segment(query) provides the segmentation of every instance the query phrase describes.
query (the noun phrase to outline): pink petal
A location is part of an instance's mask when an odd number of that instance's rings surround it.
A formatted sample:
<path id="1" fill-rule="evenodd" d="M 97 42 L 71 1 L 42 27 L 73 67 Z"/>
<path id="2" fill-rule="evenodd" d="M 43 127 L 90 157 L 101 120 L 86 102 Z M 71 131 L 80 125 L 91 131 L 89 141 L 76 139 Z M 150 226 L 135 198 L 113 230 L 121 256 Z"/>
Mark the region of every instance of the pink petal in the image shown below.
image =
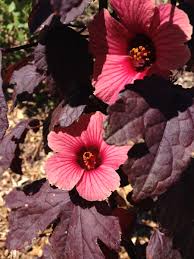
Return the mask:
<path id="1" fill-rule="evenodd" d="M 103 122 L 105 118 L 105 114 L 104 116 L 101 112 L 97 112 L 91 116 L 90 121 L 89 123 L 86 131 L 83 131 L 81 136 L 82 140 L 85 144 L 87 146 L 93 146 L 100 147 L 103 140 L 102 137 L 103 126 Z"/>
<path id="2" fill-rule="evenodd" d="M 112 168 L 102 165 L 101 166 L 94 170 L 90 171 L 85 171 L 82 178 L 81 179 L 77 185 L 76 188 L 79 194 L 85 199 L 90 201 L 94 201 L 98 200 L 99 201 L 104 200 L 109 196 L 110 196 L 111 192 L 115 190 L 119 187 L 120 183 L 120 178 L 118 174 Z"/>
<path id="3" fill-rule="evenodd" d="M 107 145 L 105 141 L 102 146 L 101 144 L 101 148 L 100 152 L 103 160 L 103 165 L 110 167 L 116 170 L 117 169 L 118 169 L 120 165 L 121 165 L 127 160 L 128 156 L 127 157 L 128 152 L 131 147 L 132 146 L 121 146 Z"/>
<path id="4" fill-rule="evenodd" d="M 192 31 L 192 27 L 189 22 L 187 15 L 181 10 L 175 7 L 170 4 L 164 4 L 166 5 L 161 5 L 155 8 L 155 13 L 153 17 L 152 25 L 150 28 L 150 35 L 154 43 L 156 50 L 156 65 L 162 70 L 167 70 L 176 69 L 181 67 L 189 60 L 190 56 L 190 52 L 188 48 L 185 43 L 191 36 Z"/>
<path id="5" fill-rule="evenodd" d="M 190 52 L 189 48 L 186 46 L 173 46 L 173 44 L 169 45 L 169 47 L 164 48 L 160 48 L 160 55 L 158 55 L 157 61 L 156 65 L 157 64 L 160 69 L 164 69 L 171 70 L 180 68 L 186 64 L 190 58 L 191 55 Z M 170 53 L 169 57 L 168 54 L 166 53 Z"/>
<path id="6" fill-rule="evenodd" d="M 57 133 L 53 131 L 51 131 L 48 136 L 48 144 L 51 149 L 56 152 L 62 152 L 63 154 L 67 153 L 68 154 L 75 154 L 83 145 L 83 143 L 80 137 L 74 137 L 64 132 L 60 131 Z"/>
<path id="7" fill-rule="evenodd" d="M 153 14 L 154 5 L 152 0 L 111 0 L 110 2 L 113 8 L 116 12 L 120 18 L 122 22 L 129 31 L 135 33 L 140 33 L 146 31 L 146 29 L 150 24 L 150 20 Z"/>
<path id="8" fill-rule="evenodd" d="M 150 28 L 150 33 L 154 36 L 158 36 L 161 34 L 160 33 L 164 32 L 164 29 L 168 30 L 169 29 L 171 33 L 171 35 L 175 35 L 178 34 L 179 39 L 182 43 L 187 41 L 191 39 L 192 31 L 192 27 L 190 23 L 189 19 L 186 13 L 178 8 L 170 4 L 161 4 L 155 8 L 154 15 L 152 21 L 152 25 Z M 162 26 L 162 29 L 159 28 Z M 173 32 L 174 29 L 174 34 Z"/>
<path id="9" fill-rule="evenodd" d="M 92 52 L 95 56 L 106 54 L 111 54 L 126 55 L 128 51 L 128 44 L 130 36 L 126 29 L 123 26 L 123 25 L 118 22 L 113 18 L 111 16 L 107 10 L 102 10 L 100 13 L 95 16 L 94 20 L 90 23 L 88 27 L 90 36 L 90 45 Z"/>
<path id="10" fill-rule="evenodd" d="M 55 154 L 47 160 L 45 164 L 45 170 L 49 183 L 57 186 L 58 188 L 66 190 L 71 190 L 78 182 L 82 176 L 84 171 L 77 163 L 76 161 L 76 157 L 71 156 L 67 156 L 60 154 Z"/>
<path id="11" fill-rule="evenodd" d="M 130 61 L 130 60 L 129 56 L 110 55 L 106 55 L 106 59 L 104 62 L 104 57 L 100 56 L 96 58 L 94 69 L 94 80 L 95 92 L 96 96 L 100 98 L 105 102 L 109 104 L 113 103 L 117 100 L 119 92 L 124 89 L 125 85 L 133 82 L 134 80 L 143 78 L 147 72 L 145 69 L 143 72 L 137 72 L 133 67 Z"/>
<path id="12" fill-rule="evenodd" d="M 80 118 L 68 127 L 64 128 L 60 128 L 58 132 L 53 132 L 55 131 L 50 132 L 48 136 L 48 144 L 51 149 L 56 152 L 70 153 L 74 153 L 83 146 L 83 143 L 80 137 L 82 132 L 87 129 L 87 127 L 89 123 L 91 115 L 89 114 L 83 114 Z"/>
<path id="13" fill-rule="evenodd" d="M 186 64 L 190 57 L 190 53 L 189 49 L 184 43 L 185 36 L 181 30 L 178 27 L 170 26 L 166 23 L 159 27 L 157 34 L 153 37 L 153 41 L 155 45 L 156 51 L 156 64 L 160 69 L 164 69 L 168 70 L 175 69 L 179 68 Z"/>
<path id="14" fill-rule="evenodd" d="M 155 64 L 157 63 L 154 63 L 149 70 L 148 76 L 152 75 L 153 74 L 161 76 L 167 80 L 168 80 L 171 75 L 171 71 L 165 69 L 161 69 Z"/>

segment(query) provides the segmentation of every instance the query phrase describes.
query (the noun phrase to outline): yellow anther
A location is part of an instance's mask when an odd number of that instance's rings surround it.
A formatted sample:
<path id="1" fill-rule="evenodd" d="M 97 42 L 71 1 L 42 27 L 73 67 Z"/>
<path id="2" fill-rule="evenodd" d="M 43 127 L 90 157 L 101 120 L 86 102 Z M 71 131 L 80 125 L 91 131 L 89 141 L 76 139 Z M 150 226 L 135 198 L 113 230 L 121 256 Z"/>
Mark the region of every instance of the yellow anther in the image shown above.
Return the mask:
<path id="1" fill-rule="evenodd" d="M 129 53 L 131 59 L 133 59 L 136 63 L 137 67 L 139 63 L 139 66 L 143 66 L 143 65 L 148 63 L 150 61 L 151 55 L 151 51 L 149 50 L 149 46 L 145 46 L 145 47 L 141 45 L 135 48 L 132 48 Z"/>

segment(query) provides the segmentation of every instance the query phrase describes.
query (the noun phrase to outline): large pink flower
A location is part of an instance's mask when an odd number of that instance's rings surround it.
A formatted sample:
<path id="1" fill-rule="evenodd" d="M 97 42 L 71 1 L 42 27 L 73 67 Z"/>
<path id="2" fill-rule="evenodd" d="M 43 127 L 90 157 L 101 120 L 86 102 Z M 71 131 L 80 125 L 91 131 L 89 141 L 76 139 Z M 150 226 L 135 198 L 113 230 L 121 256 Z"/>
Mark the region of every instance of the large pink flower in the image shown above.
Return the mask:
<path id="1" fill-rule="evenodd" d="M 95 94 L 100 98 L 110 104 L 116 100 L 119 92 L 123 89 L 126 84 L 131 83 L 136 79 L 142 79 L 145 75 L 155 73 L 162 75 L 168 75 L 169 71 L 183 66 L 188 60 L 190 56 L 190 52 L 188 48 L 185 44 L 191 37 L 192 31 L 192 27 L 186 14 L 181 10 L 169 4 L 164 4 L 156 6 L 153 4 L 154 0 L 111 0 L 110 2 L 113 8 L 116 12 L 120 20 L 120 22 L 111 17 L 107 10 L 101 11 L 94 19 L 89 26 L 90 39 L 91 45 L 91 50 L 95 58 L 94 76 Z"/>
<path id="2" fill-rule="evenodd" d="M 99 111 L 93 115 L 85 115 L 80 118 L 79 121 L 70 126 L 64 131 L 60 131 L 57 133 L 53 131 L 48 135 L 48 146 L 56 153 L 46 161 L 45 169 L 49 182 L 55 185 L 59 188 L 67 190 L 71 190 L 75 185 L 79 194 L 84 198 L 91 201 L 98 200 L 105 200 L 120 184 L 120 177 L 115 171 L 120 165 L 124 163 L 127 158 L 127 153 L 129 149 L 129 146 L 125 146 L 119 147 L 106 144 L 102 137 L 103 123 L 104 116 Z"/>

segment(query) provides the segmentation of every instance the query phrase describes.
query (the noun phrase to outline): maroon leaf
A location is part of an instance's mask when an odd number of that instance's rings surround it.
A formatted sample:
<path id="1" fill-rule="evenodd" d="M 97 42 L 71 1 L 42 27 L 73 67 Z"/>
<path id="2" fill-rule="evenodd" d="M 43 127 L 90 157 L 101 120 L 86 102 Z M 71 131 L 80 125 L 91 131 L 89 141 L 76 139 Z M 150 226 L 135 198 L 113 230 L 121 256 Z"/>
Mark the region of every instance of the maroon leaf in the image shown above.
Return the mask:
<path id="1" fill-rule="evenodd" d="M 136 145 L 128 152 L 129 158 L 124 167 L 125 174 L 128 174 L 129 180 L 132 184 L 134 189 L 133 193 L 133 197 L 136 201 L 144 198 L 157 196 L 162 193 L 180 178 L 182 171 L 187 167 L 194 149 L 194 133 L 193 129 L 194 117 L 193 90 L 187 90 L 177 86 L 176 87 L 169 82 L 154 76 L 143 80 L 137 80 L 135 84 L 130 86 L 121 94 L 121 98 L 113 105 L 109 108 L 109 116 L 107 122 L 105 138 L 109 144 L 123 145 L 132 141 L 139 144 Z"/>
<path id="2" fill-rule="evenodd" d="M 37 70 L 45 74 L 46 74 L 47 70 L 46 52 L 46 50 L 45 46 L 39 43 L 36 47 L 34 51 L 34 59 Z"/>
<path id="3" fill-rule="evenodd" d="M 184 11 L 188 16 L 191 25 L 194 26 L 194 1 L 192 0 L 186 0 L 184 1 L 180 1 L 178 7 Z M 189 49 L 190 47 L 191 54 L 191 58 L 187 65 L 189 70 L 194 72 L 194 34 L 193 32 L 191 40 L 188 43 Z"/>
<path id="4" fill-rule="evenodd" d="M 14 71 L 17 70 L 18 70 L 28 64 L 33 61 L 33 55 L 28 55 L 30 56 L 27 56 L 21 59 L 15 63 L 13 64 L 8 65 L 8 66 L 3 72 L 3 81 L 5 84 L 9 84 Z"/>
<path id="5" fill-rule="evenodd" d="M 146 250 L 146 258 L 149 259 L 180 259 L 182 258 L 178 250 L 175 250 L 173 249 L 172 240 L 164 234 L 159 231 L 160 230 L 155 230 L 151 237 Z"/>
<path id="6" fill-rule="evenodd" d="M 189 259 L 194 258 L 194 229 L 193 225 L 194 211 L 194 198 L 193 194 L 194 186 L 194 161 L 193 158 L 188 168 L 183 172 L 182 176 L 179 181 L 175 184 L 166 192 L 159 197 L 156 204 L 157 210 L 157 220 L 159 221 L 160 225 L 172 238 L 174 247 L 176 247 L 181 253 L 183 257 Z"/>
<path id="7" fill-rule="evenodd" d="M 7 112 L 8 108 L 7 110 L 7 103 L 6 103 L 2 87 L 1 69 L 1 63 L 2 55 L 0 50 L 0 143 L 8 127 Z"/>
<path id="8" fill-rule="evenodd" d="M 12 170 L 18 173 L 21 173 L 21 160 L 19 157 L 20 154 L 19 143 L 22 143 L 28 130 L 31 128 L 37 127 L 37 120 L 24 120 L 26 121 L 22 121 L 15 126 L 2 140 L 0 146 L 0 174 L 4 172 L 7 168 L 11 167 Z"/>
<path id="9" fill-rule="evenodd" d="M 21 190 L 13 190 L 6 198 L 6 205 L 13 210 L 12 211 L 9 217 L 9 226 L 10 230 L 8 234 L 7 241 L 7 247 L 10 249 L 16 249 L 20 250 L 31 243 L 33 238 L 38 237 L 39 233 L 46 229 L 48 225 L 52 223 L 58 216 L 62 209 L 65 204 L 67 210 L 63 213 L 67 213 L 72 206 L 68 193 L 55 188 L 51 188 L 48 182 L 44 182 L 40 188 L 40 190 L 33 195 L 26 194 Z"/>
<path id="10" fill-rule="evenodd" d="M 66 127 L 70 126 L 73 122 L 79 118 L 83 111 L 86 105 L 81 105 L 73 107 L 68 104 L 64 104 L 64 101 L 61 101 L 57 107 L 55 109 L 52 114 L 50 126 L 50 130 L 53 130 L 55 126 L 59 125 L 62 127 Z"/>
<path id="11" fill-rule="evenodd" d="M 31 243 L 32 239 L 36 237 L 52 223 L 55 221 L 55 227 L 50 239 L 50 245 L 45 247 L 45 251 L 44 258 L 70 258 L 68 259 L 79 258 L 104 258 L 103 254 L 97 242 L 99 238 L 103 242 L 110 248 L 118 251 L 120 244 L 120 228 L 118 219 L 114 216 L 111 216 L 111 211 L 107 204 L 103 202 L 99 203 L 91 203 L 85 201 L 79 197 L 78 198 L 74 192 L 69 196 L 68 192 L 51 187 L 48 182 L 38 181 L 26 187 L 23 191 L 19 190 L 13 190 L 6 198 L 6 204 L 11 210 L 9 218 L 10 231 L 9 231 L 7 239 L 7 245 L 9 249 L 23 249 L 25 245 Z"/>
<path id="12" fill-rule="evenodd" d="M 28 92 L 29 94 L 33 93 L 34 90 L 45 77 L 44 75 L 40 74 L 37 70 L 36 66 L 33 64 L 29 64 L 25 66 L 14 72 L 11 78 L 10 83 L 15 85 L 14 90 L 13 97 L 13 101 L 15 102 L 18 95 L 24 93 L 24 92 Z"/>
<path id="13" fill-rule="evenodd" d="M 52 8 L 50 4 L 50 0 L 37 0 L 32 9 L 32 11 L 29 17 L 28 25 L 29 25 L 30 32 L 33 33 L 42 25 L 44 24 L 47 19 L 52 13 Z"/>
<path id="14" fill-rule="evenodd" d="M 111 216 L 106 216 L 101 214 L 97 211 L 95 207 L 87 208 L 84 209 L 78 206 L 75 206 L 71 213 L 71 217 L 68 219 L 66 215 L 63 214 L 60 219 L 60 223 L 56 227 L 50 240 L 51 247 L 50 250 L 52 256 L 51 258 L 88 258 L 104 258 L 103 254 L 98 245 L 97 240 L 99 239 L 105 243 L 109 247 L 113 249 L 118 250 L 120 241 L 119 228 L 118 222 Z M 48 249 L 47 252 L 48 255 Z"/>
<path id="15" fill-rule="evenodd" d="M 136 215 L 135 210 L 132 209 L 128 210 L 121 208 L 115 208 L 112 213 L 112 215 L 117 216 L 119 220 L 121 229 L 122 229 L 122 235 L 126 238 L 131 236 L 131 233 L 133 229 L 135 221 L 136 221 Z"/>
<path id="16" fill-rule="evenodd" d="M 88 96 L 92 93 L 93 89 L 91 85 L 91 78 L 92 62 L 91 57 L 88 50 L 88 43 L 86 39 L 81 35 L 70 28 L 62 24 L 55 18 L 51 27 L 45 35 L 46 53 L 46 59 L 48 66 L 48 70 L 56 84 L 56 89 L 60 97 L 73 106 L 78 106 L 87 103 L 88 100 Z"/>
<path id="17" fill-rule="evenodd" d="M 90 1 L 91 0 L 50 0 L 51 4 L 52 4 L 54 9 L 61 17 L 61 22 L 67 24 L 74 20 L 77 16 L 81 15 L 86 7 L 89 5 Z"/>

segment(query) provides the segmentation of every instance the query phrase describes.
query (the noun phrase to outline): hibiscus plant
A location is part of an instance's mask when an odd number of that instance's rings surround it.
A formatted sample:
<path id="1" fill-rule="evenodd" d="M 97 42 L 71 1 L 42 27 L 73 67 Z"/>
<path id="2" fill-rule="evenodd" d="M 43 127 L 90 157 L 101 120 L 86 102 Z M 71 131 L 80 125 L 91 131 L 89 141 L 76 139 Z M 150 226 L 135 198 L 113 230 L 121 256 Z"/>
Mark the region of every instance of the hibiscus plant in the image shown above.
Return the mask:
<path id="1" fill-rule="evenodd" d="M 4 197 L 6 206 L 9 210 L 9 228 L 5 245 L 10 250 L 24 251 L 33 244 L 33 240 L 40 237 L 49 228 L 49 237 L 42 250 L 41 259 L 87 259 L 120 258 L 143 259 L 194 259 L 194 159 L 194 88 L 186 88 L 182 85 L 177 84 L 180 74 L 187 70 L 194 71 L 194 38 L 193 34 L 194 14 L 194 2 L 190 0 L 175 1 L 141 0 L 101 0 L 93 2 L 88 0 L 32 0 L 32 7 L 28 21 L 30 40 L 21 45 L 0 49 L 0 174 L 11 167 L 10 173 L 22 173 L 21 147 L 25 146 L 24 138 L 29 130 L 36 132 L 41 131 L 45 157 L 43 166 L 44 178 L 40 177 L 34 181 L 14 189 Z M 23 102 L 30 106 L 30 98 L 36 94 L 44 93 L 45 98 L 41 100 L 35 99 L 48 107 L 40 122 L 30 114 L 27 119 L 17 122 L 14 128 L 9 128 L 8 110 L 12 110 Z M 6 56 L 21 50 L 26 52 L 26 56 L 14 64 L 7 67 Z M 143 243 L 139 242 L 141 234 L 145 237 Z M 9 90 L 11 86 L 12 90 L 11 102 Z M 94 14 L 90 12 L 93 5 Z M 82 18 L 88 13 L 87 19 Z"/>

